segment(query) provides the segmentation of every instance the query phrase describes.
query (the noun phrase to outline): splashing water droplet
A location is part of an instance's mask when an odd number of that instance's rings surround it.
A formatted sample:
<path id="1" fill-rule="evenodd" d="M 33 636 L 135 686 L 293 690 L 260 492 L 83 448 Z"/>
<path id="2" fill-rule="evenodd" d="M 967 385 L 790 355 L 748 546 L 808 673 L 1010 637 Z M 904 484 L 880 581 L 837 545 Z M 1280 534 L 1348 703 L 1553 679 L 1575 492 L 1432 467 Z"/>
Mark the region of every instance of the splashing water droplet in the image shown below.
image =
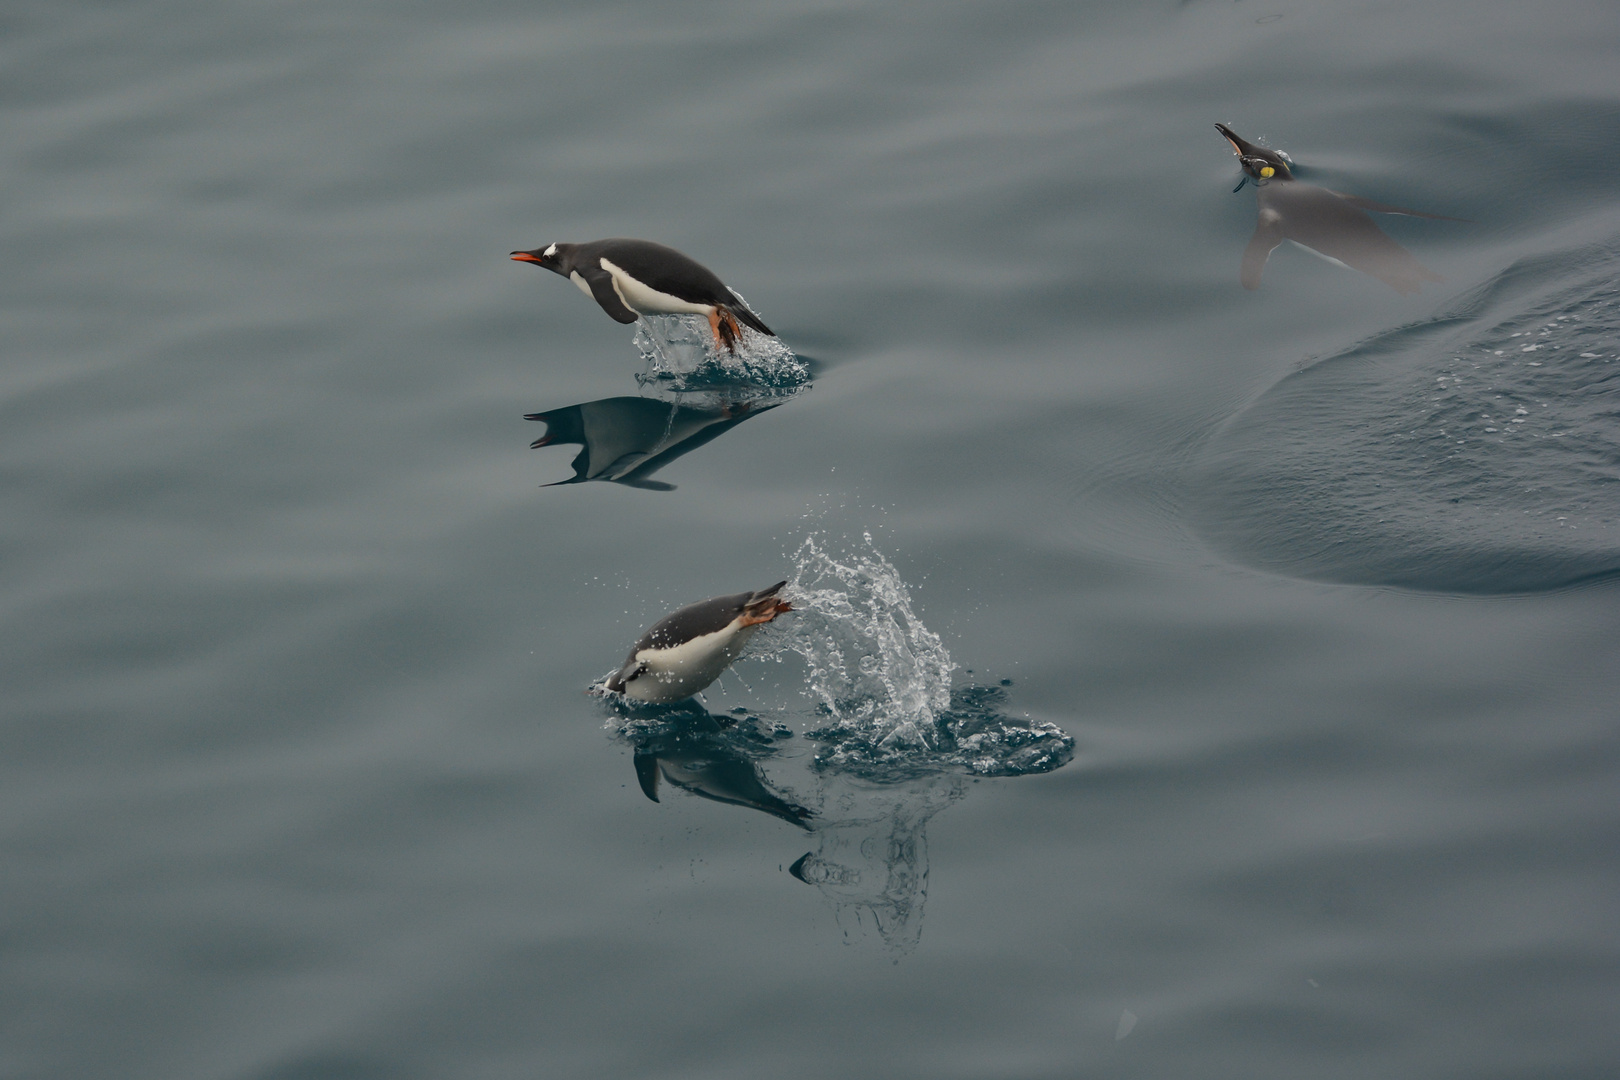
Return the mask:
<path id="1" fill-rule="evenodd" d="M 928 630 L 914 612 L 910 595 L 896 568 L 874 547 L 869 533 L 863 537 L 865 547 L 838 560 L 813 535 L 803 540 L 795 557 L 796 569 L 788 587 L 796 608 L 805 613 L 780 640 L 782 646 L 803 656 L 809 668 L 809 692 L 839 724 L 864 723 L 881 739 L 928 743 L 925 733 L 950 703 L 950 674 L 955 666 L 938 635 Z"/>
<path id="2" fill-rule="evenodd" d="M 1054 724 L 1010 719 L 1000 711 L 1007 694 L 1001 686 L 951 689 L 951 673 L 956 667 L 939 636 L 927 629 L 915 612 L 910 593 L 895 567 L 875 547 L 868 533 L 859 549 L 834 556 L 817 535 L 805 538 L 795 555 L 795 572 L 786 590 L 798 617 L 771 623 L 755 639 L 752 656 L 779 656 L 788 651 L 803 657 L 808 670 L 806 691 L 830 723 L 806 735 L 821 744 L 815 767 L 891 783 L 954 769 L 989 777 L 1051 771 L 1070 761 L 1075 741 Z"/>
<path id="3" fill-rule="evenodd" d="M 741 384 L 787 392 L 803 386 L 811 377 L 810 367 L 777 338 L 763 335 L 744 325 L 735 354 L 716 345 L 706 317 L 694 315 L 643 315 L 636 324 L 634 343 L 647 367 L 636 379 L 643 385 L 656 385 L 675 390 L 697 390 Z"/>

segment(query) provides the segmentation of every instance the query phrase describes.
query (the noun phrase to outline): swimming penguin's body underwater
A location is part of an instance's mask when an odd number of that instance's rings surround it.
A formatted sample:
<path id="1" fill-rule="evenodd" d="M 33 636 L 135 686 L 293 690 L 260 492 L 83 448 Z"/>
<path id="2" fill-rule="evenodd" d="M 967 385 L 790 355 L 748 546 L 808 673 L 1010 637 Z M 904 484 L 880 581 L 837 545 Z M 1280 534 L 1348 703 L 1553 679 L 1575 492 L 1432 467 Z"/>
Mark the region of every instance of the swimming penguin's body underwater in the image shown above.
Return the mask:
<path id="1" fill-rule="evenodd" d="M 1214 126 L 1230 142 L 1248 180 L 1253 180 L 1257 188 L 1258 218 L 1254 233 L 1244 253 L 1240 276 L 1244 288 L 1257 290 L 1270 252 L 1286 239 L 1384 282 L 1402 294 L 1418 294 L 1423 283 L 1445 280 L 1418 262 L 1416 258 L 1377 227 L 1366 210 L 1441 220 L 1464 220 L 1381 204 L 1301 182 L 1293 176 L 1288 159 L 1280 153 L 1247 142 L 1222 123 Z"/>

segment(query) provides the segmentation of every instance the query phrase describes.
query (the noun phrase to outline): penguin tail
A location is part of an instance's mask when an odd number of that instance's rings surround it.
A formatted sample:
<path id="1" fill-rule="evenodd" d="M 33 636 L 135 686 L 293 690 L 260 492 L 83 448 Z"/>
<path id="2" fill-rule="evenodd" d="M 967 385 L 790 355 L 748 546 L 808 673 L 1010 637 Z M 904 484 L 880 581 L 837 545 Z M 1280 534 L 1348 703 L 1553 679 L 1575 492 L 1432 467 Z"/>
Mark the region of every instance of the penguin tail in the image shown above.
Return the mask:
<path id="1" fill-rule="evenodd" d="M 728 309 L 734 318 L 758 332 L 771 337 L 777 336 L 762 320 L 747 307 L 746 303 L 741 302 L 739 297 L 739 303 L 735 305 L 728 305 Z"/>
<path id="2" fill-rule="evenodd" d="M 776 337 L 775 333 L 737 297 L 737 303 L 716 303 L 710 311 L 709 320 L 717 345 L 735 354 L 741 337 L 741 326 L 745 325 L 754 330 L 767 336 Z"/>

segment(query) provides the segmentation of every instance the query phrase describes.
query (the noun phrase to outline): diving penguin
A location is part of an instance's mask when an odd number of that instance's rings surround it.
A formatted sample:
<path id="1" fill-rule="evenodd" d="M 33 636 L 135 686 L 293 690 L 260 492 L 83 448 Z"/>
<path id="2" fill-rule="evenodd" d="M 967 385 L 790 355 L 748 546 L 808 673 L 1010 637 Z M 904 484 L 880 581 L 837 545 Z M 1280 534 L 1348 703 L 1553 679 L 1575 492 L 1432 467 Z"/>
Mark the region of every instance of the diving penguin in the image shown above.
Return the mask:
<path id="1" fill-rule="evenodd" d="M 1444 281 L 1378 228 L 1365 210 L 1449 221 L 1464 220 L 1381 204 L 1298 181 L 1292 173 L 1289 160 L 1280 153 L 1250 143 L 1219 122 L 1215 128 L 1230 142 L 1245 174 L 1238 188 L 1252 178 L 1257 187 L 1258 215 L 1256 229 L 1243 255 L 1240 276 L 1245 289 L 1258 290 L 1269 253 L 1287 239 L 1384 282 L 1402 294 L 1418 294 L 1422 283 Z"/>
<path id="2" fill-rule="evenodd" d="M 760 625 L 794 609 L 777 595 L 786 584 L 785 580 L 763 590 L 713 598 L 682 607 L 659 621 L 635 643 L 621 669 L 607 679 L 606 688 L 640 702 L 662 704 L 688 699 L 714 682 L 738 655 Z"/>
<path id="3" fill-rule="evenodd" d="M 669 247 L 640 239 L 614 238 L 582 243 L 554 243 L 543 248 L 511 252 L 512 260 L 531 262 L 572 280 L 581 290 L 592 296 L 611 317 L 624 324 L 635 323 L 641 314 L 706 314 L 717 344 L 735 353 L 742 323 L 767 336 L 776 336 L 714 273 L 691 258 Z"/>

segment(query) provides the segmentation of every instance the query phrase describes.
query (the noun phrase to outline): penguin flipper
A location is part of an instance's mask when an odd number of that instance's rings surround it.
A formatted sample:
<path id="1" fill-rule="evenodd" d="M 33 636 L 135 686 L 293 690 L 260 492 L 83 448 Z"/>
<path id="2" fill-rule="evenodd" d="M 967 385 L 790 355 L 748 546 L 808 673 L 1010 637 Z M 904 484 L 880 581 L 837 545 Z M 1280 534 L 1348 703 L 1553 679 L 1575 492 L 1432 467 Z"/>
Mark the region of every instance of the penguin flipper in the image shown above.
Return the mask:
<path id="1" fill-rule="evenodd" d="M 1472 223 L 1471 219 L 1466 219 L 1418 211 L 1385 204 L 1335 191 L 1331 193 L 1348 203 L 1361 209 L 1376 212 L 1438 220 Z"/>
<path id="2" fill-rule="evenodd" d="M 615 287 L 612 276 L 608 271 L 601 269 L 574 270 L 587 282 L 593 297 L 608 315 L 621 323 L 628 324 L 636 322 L 640 316 L 627 306 Z"/>
<path id="3" fill-rule="evenodd" d="M 1240 272 L 1240 280 L 1245 289 L 1253 291 L 1260 287 L 1262 274 L 1270 254 L 1281 242 L 1284 237 L 1280 225 L 1280 216 L 1273 211 L 1263 210 L 1259 214 L 1256 229 L 1244 252 Z"/>
<path id="4" fill-rule="evenodd" d="M 737 303 L 725 305 L 735 318 L 751 328 L 768 336 L 777 336 L 758 316 L 754 314 L 735 292 L 736 291 L 728 289 L 737 299 Z"/>

